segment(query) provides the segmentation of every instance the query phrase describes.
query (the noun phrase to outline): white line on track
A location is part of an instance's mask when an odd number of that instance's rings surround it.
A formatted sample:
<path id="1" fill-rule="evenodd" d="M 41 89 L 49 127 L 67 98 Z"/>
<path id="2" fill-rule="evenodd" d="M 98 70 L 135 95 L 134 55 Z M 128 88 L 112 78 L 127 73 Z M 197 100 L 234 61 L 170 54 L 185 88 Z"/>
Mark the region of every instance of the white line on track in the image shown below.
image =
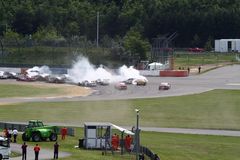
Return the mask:
<path id="1" fill-rule="evenodd" d="M 239 86 L 240 86 L 240 83 L 229 83 L 225 85 Z"/>

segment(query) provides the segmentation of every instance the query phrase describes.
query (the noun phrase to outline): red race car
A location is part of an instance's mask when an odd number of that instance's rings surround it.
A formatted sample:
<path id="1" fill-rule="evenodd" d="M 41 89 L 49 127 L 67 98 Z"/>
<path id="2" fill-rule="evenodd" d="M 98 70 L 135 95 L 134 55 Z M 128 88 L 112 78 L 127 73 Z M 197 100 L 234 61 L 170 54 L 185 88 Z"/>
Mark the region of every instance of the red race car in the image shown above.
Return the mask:
<path id="1" fill-rule="evenodd" d="M 204 49 L 203 48 L 199 48 L 195 47 L 197 48 L 188 48 L 188 51 L 191 52 L 204 52 Z"/>

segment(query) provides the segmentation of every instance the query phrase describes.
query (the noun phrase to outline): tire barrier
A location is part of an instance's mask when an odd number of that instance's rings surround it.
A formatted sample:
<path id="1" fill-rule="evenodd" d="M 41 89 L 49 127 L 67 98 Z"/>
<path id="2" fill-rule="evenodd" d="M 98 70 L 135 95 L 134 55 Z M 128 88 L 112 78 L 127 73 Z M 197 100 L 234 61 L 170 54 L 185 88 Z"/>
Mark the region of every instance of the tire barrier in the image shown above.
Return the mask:
<path id="1" fill-rule="evenodd" d="M 160 77 L 187 77 L 188 75 L 188 71 L 186 70 L 163 70 L 165 71 L 160 71 Z"/>

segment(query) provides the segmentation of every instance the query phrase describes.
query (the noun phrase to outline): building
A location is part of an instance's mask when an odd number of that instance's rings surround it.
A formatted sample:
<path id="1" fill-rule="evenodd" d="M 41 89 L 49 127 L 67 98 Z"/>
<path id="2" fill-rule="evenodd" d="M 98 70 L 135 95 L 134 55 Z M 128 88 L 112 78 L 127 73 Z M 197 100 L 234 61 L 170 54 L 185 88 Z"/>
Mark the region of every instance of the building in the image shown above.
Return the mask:
<path id="1" fill-rule="evenodd" d="M 215 52 L 240 52 L 240 39 L 221 39 L 219 40 L 215 40 Z"/>

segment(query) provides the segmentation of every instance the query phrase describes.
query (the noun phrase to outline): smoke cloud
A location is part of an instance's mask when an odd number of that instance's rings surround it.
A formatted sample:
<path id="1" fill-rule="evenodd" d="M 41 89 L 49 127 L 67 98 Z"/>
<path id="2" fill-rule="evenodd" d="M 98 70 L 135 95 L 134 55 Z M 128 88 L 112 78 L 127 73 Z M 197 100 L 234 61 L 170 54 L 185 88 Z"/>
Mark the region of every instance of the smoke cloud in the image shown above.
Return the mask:
<path id="1" fill-rule="evenodd" d="M 146 77 L 140 75 L 139 71 L 135 69 L 131 66 L 132 67 L 126 67 L 128 66 L 124 65 L 117 70 L 117 72 L 113 72 L 115 71 L 109 69 L 102 66 L 101 66 L 97 68 L 89 62 L 88 58 L 82 56 L 78 58 L 79 59 L 75 62 L 74 63 L 72 69 L 69 70 L 68 73 L 72 80 L 76 83 L 81 82 L 86 80 L 90 81 L 94 81 L 98 79 L 104 80 L 102 79 L 107 79 L 111 82 L 109 83 L 121 81 L 131 78 L 148 80 L 146 78 Z"/>

